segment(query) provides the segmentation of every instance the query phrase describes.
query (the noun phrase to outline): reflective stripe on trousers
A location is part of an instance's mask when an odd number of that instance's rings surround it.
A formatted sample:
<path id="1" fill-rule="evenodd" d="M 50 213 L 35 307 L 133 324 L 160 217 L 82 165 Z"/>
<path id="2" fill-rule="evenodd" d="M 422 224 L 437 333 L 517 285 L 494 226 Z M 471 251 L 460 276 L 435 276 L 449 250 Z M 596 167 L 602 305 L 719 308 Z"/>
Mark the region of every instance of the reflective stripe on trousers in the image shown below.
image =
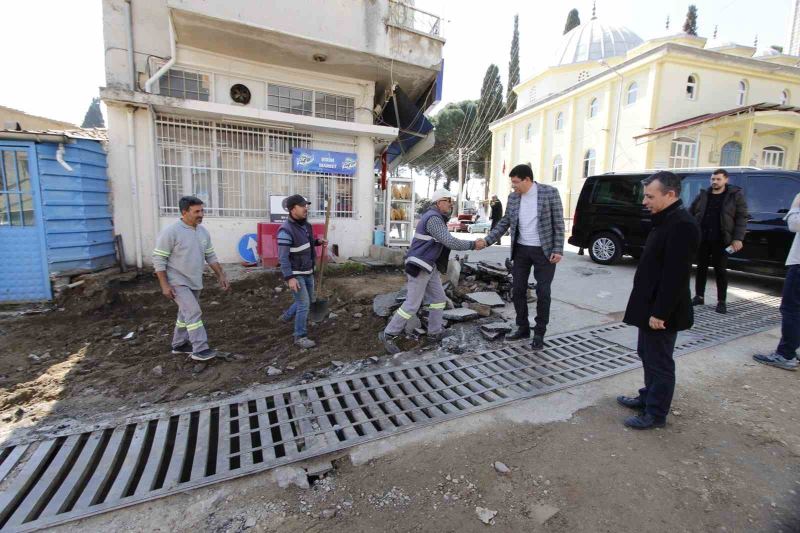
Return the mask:
<path id="1" fill-rule="evenodd" d="M 422 270 L 415 278 L 407 274 L 407 298 L 393 316 L 386 328 L 385 332 L 390 335 L 397 335 L 405 329 L 407 321 L 416 314 L 423 303 L 427 304 L 429 309 L 428 322 L 428 333 L 440 333 L 443 328 L 443 312 L 446 306 L 446 298 L 438 270 L 434 270 L 432 274 Z"/>

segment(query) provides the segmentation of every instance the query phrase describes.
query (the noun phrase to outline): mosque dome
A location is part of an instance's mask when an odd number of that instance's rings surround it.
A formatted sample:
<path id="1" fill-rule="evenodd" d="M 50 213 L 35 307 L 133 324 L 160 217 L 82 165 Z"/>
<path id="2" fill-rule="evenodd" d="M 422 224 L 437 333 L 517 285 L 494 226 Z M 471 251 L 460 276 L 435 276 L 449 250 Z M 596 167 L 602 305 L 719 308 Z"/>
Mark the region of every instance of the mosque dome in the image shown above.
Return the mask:
<path id="1" fill-rule="evenodd" d="M 554 66 L 565 65 L 593 60 L 600 60 L 625 55 L 628 51 L 643 43 L 642 39 L 628 28 L 621 26 L 613 26 L 602 23 L 597 17 L 593 16 L 591 20 L 574 28 L 563 36 L 555 57 Z"/>

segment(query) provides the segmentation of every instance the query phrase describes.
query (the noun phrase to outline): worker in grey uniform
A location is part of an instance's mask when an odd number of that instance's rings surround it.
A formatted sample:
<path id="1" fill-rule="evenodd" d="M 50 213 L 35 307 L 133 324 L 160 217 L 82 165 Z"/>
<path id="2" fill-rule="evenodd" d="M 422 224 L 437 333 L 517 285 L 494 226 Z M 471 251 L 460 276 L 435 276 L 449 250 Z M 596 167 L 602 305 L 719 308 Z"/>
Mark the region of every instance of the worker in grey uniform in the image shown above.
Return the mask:
<path id="1" fill-rule="evenodd" d="M 207 361 L 218 355 L 216 351 L 209 348 L 207 334 L 201 317 L 202 313 L 199 302 L 200 292 L 203 287 L 202 279 L 205 261 L 212 268 L 222 289 L 227 291 L 230 286 L 225 274 L 216 257 L 209 233 L 201 224 L 204 216 L 203 203 L 199 198 L 189 196 L 180 198 L 179 204 L 181 219 L 163 230 L 158 237 L 153 254 L 154 269 L 164 295 L 178 304 L 178 314 L 172 342 L 172 354 L 189 354 L 193 360 Z"/>
<path id="2" fill-rule="evenodd" d="M 404 329 L 408 320 L 417 313 L 422 303 L 427 303 L 429 308 L 427 335 L 431 339 L 437 341 L 443 337 L 443 314 L 446 304 L 446 298 L 439 272 L 446 272 L 448 256 L 451 250 L 480 250 L 486 246 L 485 240 L 469 241 L 457 239 L 451 236 L 447 228 L 447 222 L 452 206 L 454 196 L 448 189 L 439 189 L 433 193 L 430 207 L 422 216 L 418 224 L 405 261 L 405 271 L 407 275 L 407 298 L 393 316 L 385 329 L 378 335 L 388 353 L 395 354 L 401 351 L 396 342 L 396 338 Z"/>

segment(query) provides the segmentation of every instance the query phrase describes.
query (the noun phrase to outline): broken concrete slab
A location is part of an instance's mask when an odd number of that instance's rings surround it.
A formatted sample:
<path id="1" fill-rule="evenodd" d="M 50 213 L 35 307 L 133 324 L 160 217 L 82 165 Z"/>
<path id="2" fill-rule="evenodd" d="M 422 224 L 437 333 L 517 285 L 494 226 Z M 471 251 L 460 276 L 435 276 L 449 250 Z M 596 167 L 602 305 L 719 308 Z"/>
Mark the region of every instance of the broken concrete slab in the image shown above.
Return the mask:
<path id="1" fill-rule="evenodd" d="M 496 292 L 488 291 L 480 291 L 466 294 L 466 298 L 474 302 L 492 307 L 504 307 L 505 303 Z"/>
<path id="2" fill-rule="evenodd" d="M 446 276 L 447 280 L 454 286 L 458 286 L 459 280 L 461 275 L 462 267 L 460 262 L 453 259 L 449 259 Z"/>
<path id="3" fill-rule="evenodd" d="M 478 317 L 479 315 L 475 310 L 467 308 L 461 307 L 463 308 L 457 308 L 450 310 L 445 310 L 443 315 L 445 319 L 451 321 L 460 322 L 474 319 Z"/>
<path id="4" fill-rule="evenodd" d="M 499 512 L 485 508 L 479 506 L 475 508 L 475 512 L 480 520 L 485 524 L 491 524 L 494 518 Z"/>
<path id="5" fill-rule="evenodd" d="M 397 302 L 398 292 L 392 292 L 375 296 L 373 303 L 373 312 L 378 316 L 385 317 L 389 317 L 400 304 Z"/>
<path id="6" fill-rule="evenodd" d="M 497 321 L 499 322 L 494 322 L 483 324 L 481 327 L 489 331 L 505 332 L 505 333 L 509 332 L 513 329 L 513 325 L 511 323 L 503 321 Z"/>
<path id="7" fill-rule="evenodd" d="M 306 470 L 300 467 L 294 466 L 285 466 L 277 468 L 272 471 L 272 480 L 277 483 L 280 488 L 286 488 L 293 484 L 302 489 L 308 489 L 309 485 Z"/>
<path id="8" fill-rule="evenodd" d="M 491 316 L 492 311 L 490 306 L 484 304 L 472 302 L 463 302 L 463 307 L 476 311 L 479 315 L 483 317 L 487 317 Z"/>
<path id="9" fill-rule="evenodd" d="M 491 341 L 496 340 L 504 333 L 500 331 L 491 331 L 485 330 L 482 326 L 479 331 L 483 337 L 487 340 Z"/>

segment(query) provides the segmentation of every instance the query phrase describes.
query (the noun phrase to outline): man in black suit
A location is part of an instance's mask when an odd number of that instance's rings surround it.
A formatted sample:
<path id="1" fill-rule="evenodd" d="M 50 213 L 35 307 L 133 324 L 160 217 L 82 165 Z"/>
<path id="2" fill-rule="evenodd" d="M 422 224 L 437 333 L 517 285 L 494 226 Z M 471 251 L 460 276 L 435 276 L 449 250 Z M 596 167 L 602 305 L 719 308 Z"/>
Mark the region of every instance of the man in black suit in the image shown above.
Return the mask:
<path id="1" fill-rule="evenodd" d="M 673 354 L 678 331 L 689 329 L 693 324 L 693 311 L 690 290 L 691 265 L 699 244 L 700 232 L 696 220 L 684 207 L 680 197 L 681 179 L 671 172 L 661 171 L 643 180 L 644 190 L 643 204 L 652 214 L 652 229 L 648 237 L 634 277 L 633 286 L 623 321 L 639 328 L 637 352 L 643 363 L 645 385 L 636 397 L 619 396 L 616 400 L 623 406 L 642 411 L 639 415 L 626 418 L 625 425 L 634 429 L 650 429 L 665 426 L 675 387 L 675 365 Z"/>

